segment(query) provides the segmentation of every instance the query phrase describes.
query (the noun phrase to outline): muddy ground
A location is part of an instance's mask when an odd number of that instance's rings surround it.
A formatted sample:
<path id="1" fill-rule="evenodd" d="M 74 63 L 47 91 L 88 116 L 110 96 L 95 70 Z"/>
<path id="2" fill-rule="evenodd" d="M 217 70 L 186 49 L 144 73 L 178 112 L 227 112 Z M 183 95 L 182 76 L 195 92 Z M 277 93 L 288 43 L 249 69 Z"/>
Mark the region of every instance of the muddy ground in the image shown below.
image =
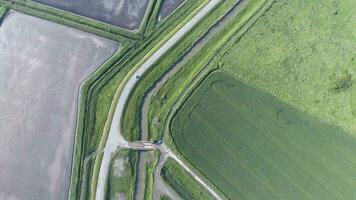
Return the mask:
<path id="1" fill-rule="evenodd" d="M 146 10 L 149 2 L 149 0 L 33 0 L 33 1 L 54 7 L 63 10 L 76 14 L 117 26 L 127 29 L 132 30 L 138 29 L 144 16 Z"/>
<path id="2" fill-rule="evenodd" d="M 10 11 L 0 27 L 0 163 L 0 199 L 55 200 L 67 199 L 70 177 L 70 171 L 76 120 L 78 95 L 81 82 L 93 72 L 118 49 L 118 44 L 106 39 L 37 18 L 16 12 Z"/>
<path id="3" fill-rule="evenodd" d="M 162 21 L 163 20 L 177 8 L 186 0 L 163 0 L 160 9 L 158 17 L 158 21 Z"/>

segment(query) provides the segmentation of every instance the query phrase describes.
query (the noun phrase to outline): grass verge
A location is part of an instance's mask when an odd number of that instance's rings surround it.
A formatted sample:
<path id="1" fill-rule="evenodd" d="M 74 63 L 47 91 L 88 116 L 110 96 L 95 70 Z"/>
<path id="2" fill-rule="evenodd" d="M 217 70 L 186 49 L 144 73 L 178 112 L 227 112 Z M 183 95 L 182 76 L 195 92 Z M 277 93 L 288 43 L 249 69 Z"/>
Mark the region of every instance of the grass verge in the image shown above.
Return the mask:
<path id="1" fill-rule="evenodd" d="M 173 188 L 182 199 L 197 200 L 203 199 L 206 200 L 211 200 L 215 199 L 207 190 L 184 170 L 178 163 L 173 160 L 174 159 L 169 158 L 166 162 L 163 168 L 162 167 L 161 175 L 164 181 L 172 188 Z"/>
<path id="2" fill-rule="evenodd" d="M 159 150 L 154 150 L 156 151 L 150 152 L 150 161 L 147 163 L 146 168 L 146 174 L 145 185 L 144 200 L 151 200 L 153 197 L 154 178 L 154 171 L 157 165 L 159 160 L 160 154 Z"/>

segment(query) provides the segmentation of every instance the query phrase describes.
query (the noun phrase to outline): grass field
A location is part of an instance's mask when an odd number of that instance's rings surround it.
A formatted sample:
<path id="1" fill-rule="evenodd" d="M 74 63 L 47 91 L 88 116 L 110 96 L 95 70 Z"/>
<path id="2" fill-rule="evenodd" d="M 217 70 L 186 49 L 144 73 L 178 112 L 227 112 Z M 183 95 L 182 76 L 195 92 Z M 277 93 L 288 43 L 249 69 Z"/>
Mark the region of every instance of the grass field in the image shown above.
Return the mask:
<path id="1" fill-rule="evenodd" d="M 163 168 L 162 167 L 161 175 L 164 181 L 174 190 L 175 190 L 180 197 L 185 200 L 211 200 L 215 199 L 214 197 L 209 194 L 207 190 L 184 170 L 177 162 L 169 158 L 166 162 Z M 165 199 L 165 197 L 162 198 Z"/>
<path id="2" fill-rule="evenodd" d="M 356 0 L 332 0 L 318 1 L 278 0 L 264 16 L 260 18 L 252 28 L 248 30 L 242 38 L 227 50 L 225 55 L 221 57 L 222 63 L 222 68 L 234 74 L 244 81 L 275 95 L 280 99 L 294 105 L 301 110 L 309 112 L 321 119 L 341 126 L 356 136 L 356 92 L 356 78 Z"/>
<path id="3" fill-rule="evenodd" d="M 356 160 L 356 139 L 340 129 L 327 124 L 280 101 L 275 97 L 249 86 L 227 74 L 219 72 L 213 72 L 197 89 L 174 118 L 172 125 L 172 135 L 177 146 L 186 158 L 230 199 L 353 199 L 356 194 Z"/>
<path id="4" fill-rule="evenodd" d="M 106 196 L 106 200 L 127 199 L 133 199 L 134 193 L 134 189 L 136 174 L 135 168 L 137 160 L 137 152 L 129 150 L 120 150 L 114 157 L 110 166 L 110 170 L 109 174 L 107 190 Z"/>

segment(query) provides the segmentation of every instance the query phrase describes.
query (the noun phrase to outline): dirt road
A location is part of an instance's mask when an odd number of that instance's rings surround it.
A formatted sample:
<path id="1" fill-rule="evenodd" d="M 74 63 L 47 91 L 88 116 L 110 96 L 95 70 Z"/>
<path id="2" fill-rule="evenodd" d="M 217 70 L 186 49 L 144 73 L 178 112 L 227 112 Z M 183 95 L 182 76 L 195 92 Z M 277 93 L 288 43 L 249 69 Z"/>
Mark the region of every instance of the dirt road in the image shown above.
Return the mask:
<path id="1" fill-rule="evenodd" d="M 110 160 L 118 148 L 127 143 L 121 134 L 121 129 L 120 125 L 124 109 L 124 105 L 125 106 L 130 94 L 134 88 L 138 81 L 137 77 L 141 77 L 146 71 L 150 69 L 157 60 L 163 56 L 165 52 L 169 50 L 194 27 L 201 20 L 222 0 L 212 0 L 202 9 L 187 23 L 179 30 L 165 43 L 149 58 L 134 72 L 128 81 L 125 85 L 122 91 L 117 104 L 115 110 L 108 137 L 104 150 L 103 158 L 101 163 L 98 180 L 96 191 L 96 199 L 100 200 L 104 199 L 105 193 L 105 186 L 106 180 L 108 173 Z"/>

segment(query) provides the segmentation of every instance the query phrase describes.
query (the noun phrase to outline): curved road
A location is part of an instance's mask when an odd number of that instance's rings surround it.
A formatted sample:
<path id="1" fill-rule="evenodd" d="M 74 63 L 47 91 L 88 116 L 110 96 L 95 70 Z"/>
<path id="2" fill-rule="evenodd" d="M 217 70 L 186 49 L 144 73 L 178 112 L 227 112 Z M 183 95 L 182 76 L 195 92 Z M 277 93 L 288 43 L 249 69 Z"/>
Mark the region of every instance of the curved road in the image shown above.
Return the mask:
<path id="1" fill-rule="evenodd" d="M 104 149 L 104 153 L 100 168 L 97 186 L 96 191 L 96 200 L 103 200 L 105 193 L 105 185 L 108 174 L 109 167 L 110 161 L 113 155 L 119 147 L 127 145 L 127 141 L 123 138 L 121 134 L 120 123 L 122 118 L 124 107 L 127 101 L 130 94 L 139 80 L 135 77 L 141 77 L 147 70 L 151 68 L 156 61 L 163 56 L 165 52 L 169 50 L 182 38 L 202 19 L 222 0 L 212 0 L 202 9 L 187 23 L 179 30 L 165 43 L 149 58 L 136 70 L 125 85 L 119 98 L 119 100 L 115 110 L 107 141 Z"/>

